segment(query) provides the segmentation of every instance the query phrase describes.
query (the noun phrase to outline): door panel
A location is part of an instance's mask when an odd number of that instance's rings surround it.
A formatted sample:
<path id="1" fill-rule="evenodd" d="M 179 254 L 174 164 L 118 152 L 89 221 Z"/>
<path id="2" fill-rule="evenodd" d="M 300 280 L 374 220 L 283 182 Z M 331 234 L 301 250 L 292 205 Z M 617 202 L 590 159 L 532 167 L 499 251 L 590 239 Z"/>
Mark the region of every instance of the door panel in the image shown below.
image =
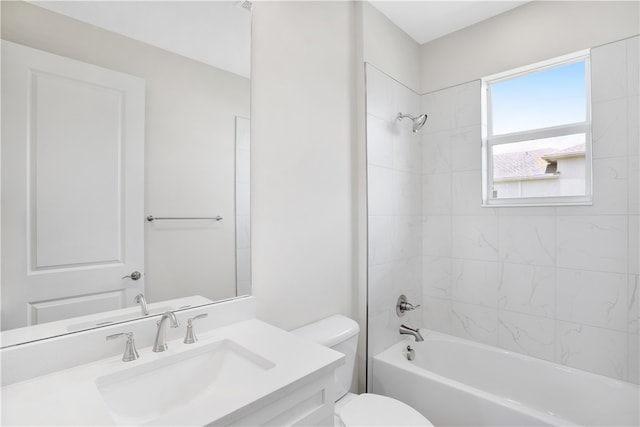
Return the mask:
<path id="1" fill-rule="evenodd" d="M 65 319 L 72 317 L 87 315 L 122 308 L 124 302 L 124 291 L 107 292 L 93 295 L 86 295 L 55 299 L 50 301 L 30 303 L 30 324 L 38 324 Z"/>
<path id="2" fill-rule="evenodd" d="M 41 73 L 33 73 L 30 90 L 32 94 L 29 111 L 34 131 L 29 156 L 32 202 L 28 209 L 35 214 L 32 234 L 35 238 L 34 269 L 87 264 L 122 262 L 122 235 L 124 196 L 120 183 L 123 179 L 122 136 L 122 92 L 84 82 Z"/>
<path id="3" fill-rule="evenodd" d="M 144 201 L 144 80 L 139 78 L 11 43 L 2 41 L 2 327 L 8 329 L 48 320 L 74 317 L 92 305 L 99 309 L 121 308 L 132 304 L 134 294 L 144 291 L 144 275 L 136 281 L 124 277 L 136 270 L 144 273 Z M 93 304 L 100 294 L 109 296 L 104 303 Z"/>

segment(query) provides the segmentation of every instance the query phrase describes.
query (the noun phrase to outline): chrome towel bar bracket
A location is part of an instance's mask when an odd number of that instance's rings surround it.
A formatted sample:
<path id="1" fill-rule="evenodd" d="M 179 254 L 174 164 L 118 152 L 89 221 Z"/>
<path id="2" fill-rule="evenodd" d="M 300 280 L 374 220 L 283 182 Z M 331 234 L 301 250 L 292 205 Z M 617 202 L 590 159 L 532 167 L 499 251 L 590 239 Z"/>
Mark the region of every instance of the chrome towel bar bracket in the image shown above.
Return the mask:
<path id="1" fill-rule="evenodd" d="M 147 221 L 152 222 L 158 220 L 211 220 L 220 221 L 223 219 L 221 216 L 209 217 L 155 217 L 151 215 L 150 215 L 146 217 Z"/>

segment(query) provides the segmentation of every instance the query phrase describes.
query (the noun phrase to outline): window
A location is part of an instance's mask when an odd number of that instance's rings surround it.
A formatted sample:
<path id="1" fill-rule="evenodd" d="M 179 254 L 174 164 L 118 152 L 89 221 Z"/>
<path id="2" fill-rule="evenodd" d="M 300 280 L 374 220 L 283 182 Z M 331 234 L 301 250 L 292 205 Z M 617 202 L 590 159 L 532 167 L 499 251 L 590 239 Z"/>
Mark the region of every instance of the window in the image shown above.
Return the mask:
<path id="1" fill-rule="evenodd" d="M 591 203 L 591 159 L 589 58 L 588 51 L 562 57 L 488 77 L 482 79 L 483 129 L 483 203 L 490 206 L 587 204 Z"/>

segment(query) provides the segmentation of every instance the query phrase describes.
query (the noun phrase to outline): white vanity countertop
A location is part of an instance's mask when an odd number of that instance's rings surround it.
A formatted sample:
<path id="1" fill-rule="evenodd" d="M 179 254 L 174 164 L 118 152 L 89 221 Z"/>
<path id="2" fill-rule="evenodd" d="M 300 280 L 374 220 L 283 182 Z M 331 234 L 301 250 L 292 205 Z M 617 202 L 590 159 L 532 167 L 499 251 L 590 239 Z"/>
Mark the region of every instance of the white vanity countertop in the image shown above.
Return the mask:
<path id="1" fill-rule="evenodd" d="M 130 362 L 123 362 L 120 356 L 112 357 L 6 386 L 2 388 L 2 425 L 118 425 L 118 418 L 112 418 L 110 409 L 105 402 L 96 385 L 96 379 L 167 357 L 183 353 L 227 339 L 271 362 L 274 366 L 261 372 L 245 384 L 234 385 L 215 395 L 215 399 L 192 403 L 187 406 L 179 406 L 148 424 L 187 425 L 225 424 L 238 417 L 258 409 L 299 386 L 324 375 L 344 363 L 344 356 L 340 353 L 307 341 L 294 335 L 255 319 L 252 319 L 200 333 L 198 343 L 187 345 L 180 340 L 168 341 L 169 350 L 159 353 L 153 353 L 150 347 L 139 349 L 140 359 Z M 176 384 L 166 384 L 165 387 L 181 387 Z M 52 354 L 42 357 L 56 357 Z"/>

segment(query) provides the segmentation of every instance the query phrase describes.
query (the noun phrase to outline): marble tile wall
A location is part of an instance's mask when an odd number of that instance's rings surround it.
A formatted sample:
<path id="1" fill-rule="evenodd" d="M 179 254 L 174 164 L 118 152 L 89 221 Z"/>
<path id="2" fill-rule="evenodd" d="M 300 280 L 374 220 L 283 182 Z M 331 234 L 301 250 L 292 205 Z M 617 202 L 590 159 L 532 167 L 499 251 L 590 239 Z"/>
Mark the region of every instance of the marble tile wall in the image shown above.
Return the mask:
<path id="1" fill-rule="evenodd" d="M 403 322 L 417 327 L 422 324 L 421 311 L 417 310 L 400 319 L 395 313 L 395 302 L 400 294 L 405 294 L 413 304 L 421 304 L 422 260 L 422 199 L 423 195 L 421 183 L 422 155 L 420 135 L 412 132 L 411 120 L 396 120 L 399 112 L 416 116 L 420 113 L 420 96 L 371 65 L 367 63 L 366 74 L 367 96 L 367 169 L 368 191 L 368 345 L 370 358 L 399 340 L 399 327 Z"/>
<path id="2" fill-rule="evenodd" d="M 423 322 L 426 327 L 569 366 L 637 383 L 639 379 L 638 359 L 639 253 L 638 247 L 639 225 L 639 73 L 638 68 L 639 36 L 595 48 L 591 51 L 594 205 L 575 207 L 481 207 L 480 81 L 476 81 L 431 93 L 422 96 L 422 110 L 429 114 L 429 119 L 421 134 L 422 158 L 422 282 Z"/>

